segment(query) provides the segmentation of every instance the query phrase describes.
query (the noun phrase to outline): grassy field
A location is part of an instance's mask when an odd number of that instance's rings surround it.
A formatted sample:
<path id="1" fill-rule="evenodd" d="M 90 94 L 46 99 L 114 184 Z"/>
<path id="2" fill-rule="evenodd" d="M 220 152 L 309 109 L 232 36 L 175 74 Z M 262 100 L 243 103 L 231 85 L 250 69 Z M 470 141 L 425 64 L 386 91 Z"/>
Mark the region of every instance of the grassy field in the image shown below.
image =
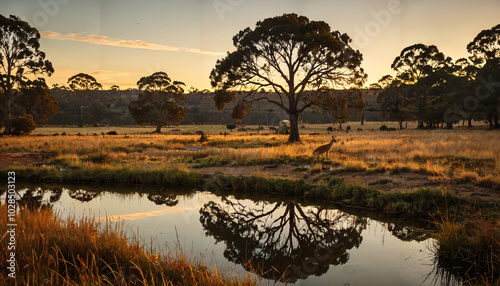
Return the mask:
<path id="1" fill-rule="evenodd" d="M 47 163 L 71 167 L 96 164 L 110 164 L 114 166 L 127 166 L 131 165 L 141 168 L 169 166 L 190 167 L 195 165 L 207 167 L 214 166 L 238 166 L 279 163 L 314 166 L 318 168 L 325 167 L 338 171 L 375 172 L 412 172 L 472 183 L 483 186 L 496 188 L 500 186 L 500 145 L 498 141 L 500 135 L 497 131 L 475 130 L 414 130 L 382 131 L 374 129 L 379 125 L 364 125 L 364 130 L 339 131 L 327 132 L 326 125 L 310 125 L 301 129 L 302 144 L 285 144 L 288 135 L 281 135 L 265 130 L 257 131 L 257 126 L 249 127 L 243 132 L 230 132 L 222 126 L 196 126 L 180 127 L 178 131 L 166 128 L 166 134 L 150 134 L 151 129 L 138 127 L 94 128 L 39 128 L 32 136 L 16 137 L 4 137 L 0 143 L 0 152 L 39 152 L 50 155 Z M 330 141 L 332 134 L 340 141 L 332 146 L 328 158 L 313 158 L 312 153 L 315 148 Z M 203 130 L 208 136 L 208 141 L 199 143 L 200 135 L 194 134 L 196 130 Z M 113 129 L 118 135 L 100 135 Z M 227 132 L 226 136 L 219 133 Z"/>
<path id="2" fill-rule="evenodd" d="M 170 187 L 180 186 L 225 188 L 247 192 L 266 192 L 342 203 L 376 210 L 420 215 L 433 214 L 438 228 L 436 254 L 441 259 L 464 261 L 485 274 L 470 280 L 488 285 L 492 281 L 498 281 L 500 249 L 499 215 L 500 187 L 500 132 L 479 129 L 379 131 L 380 124 L 371 123 L 361 126 L 351 125 L 351 130 L 327 132 L 328 125 L 308 125 L 301 127 L 301 144 L 286 144 L 287 137 L 256 126 L 245 126 L 246 130 L 230 132 L 223 125 L 185 126 L 164 129 L 165 134 L 152 134 L 153 129 L 136 127 L 92 128 L 50 127 L 40 128 L 30 136 L 17 137 L 3 136 L 0 142 L 0 170 L 14 170 L 20 179 L 82 183 L 158 184 Z M 314 148 L 329 142 L 334 135 L 339 143 L 334 143 L 327 158 L 312 156 Z M 449 195 L 461 197 L 468 192 L 469 203 L 465 204 L 460 200 L 453 199 L 453 206 Z M 222 179 L 212 175 L 222 170 L 233 174 Z M 199 129 L 209 136 L 207 141 L 199 142 Z M 259 167 L 270 166 L 268 170 L 255 172 Z M 113 130 L 119 135 L 101 135 Z M 405 182 L 416 182 L 408 188 L 404 188 Z M 453 216 L 447 213 L 453 207 Z M 385 124 L 391 128 L 396 124 Z M 208 180 L 203 174 L 213 178 Z"/>

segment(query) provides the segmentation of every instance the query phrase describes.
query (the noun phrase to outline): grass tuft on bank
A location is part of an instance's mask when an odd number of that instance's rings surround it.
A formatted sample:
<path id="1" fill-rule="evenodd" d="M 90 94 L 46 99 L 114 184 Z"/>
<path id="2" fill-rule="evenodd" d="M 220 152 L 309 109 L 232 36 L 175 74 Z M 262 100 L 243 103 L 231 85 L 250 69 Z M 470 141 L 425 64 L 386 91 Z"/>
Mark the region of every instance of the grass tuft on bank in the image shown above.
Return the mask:
<path id="1" fill-rule="evenodd" d="M 492 218 L 486 219 L 479 214 L 474 217 L 463 218 L 459 220 L 448 215 L 441 216 L 441 219 L 436 220 L 437 232 L 434 237 L 437 241 L 433 248 L 436 256 L 441 264 L 450 268 L 463 269 L 469 279 L 468 285 L 500 285 L 500 235 L 498 221 Z"/>

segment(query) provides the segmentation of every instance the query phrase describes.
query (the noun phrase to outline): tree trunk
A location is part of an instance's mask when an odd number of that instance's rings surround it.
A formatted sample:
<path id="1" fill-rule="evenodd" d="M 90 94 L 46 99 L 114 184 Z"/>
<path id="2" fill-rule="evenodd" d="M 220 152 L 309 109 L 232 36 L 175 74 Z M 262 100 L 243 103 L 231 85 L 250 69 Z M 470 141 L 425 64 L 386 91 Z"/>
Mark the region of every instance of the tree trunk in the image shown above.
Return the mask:
<path id="1" fill-rule="evenodd" d="M 498 115 L 499 114 L 495 114 L 493 117 L 494 128 L 496 129 L 500 128 L 499 120 Z"/>
<path id="2" fill-rule="evenodd" d="M 491 116 L 489 116 L 488 115 L 487 120 L 489 124 L 489 129 L 492 130 L 493 130 L 493 125 L 494 127 L 493 121 L 493 117 Z"/>
<path id="3" fill-rule="evenodd" d="M 446 129 L 453 129 L 453 122 L 446 122 Z"/>
<path id="4" fill-rule="evenodd" d="M 156 129 L 155 133 L 161 133 L 161 130 L 162 126 L 160 125 L 159 124 L 156 128 Z"/>
<path id="5" fill-rule="evenodd" d="M 468 119 L 468 126 L 469 128 L 473 127 L 472 124 L 472 119 Z"/>
<path id="6" fill-rule="evenodd" d="M 12 96 L 12 92 L 8 92 L 6 93 L 7 95 L 5 113 L 5 120 L 4 125 L 5 123 L 5 128 L 3 134 L 6 135 L 10 135 L 11 133 L 11 114 Z"/>
<path id="7" fill-rule="evenodd" d="M 287 142 L 289 143 L 300 142 L 300 138 L 298 126 L 298 114 L 289 114 L 290 127 L 290 131 L 288 140 Z"/>
<path id="8" fill-rule="evenodd" d="M 399 121 L 399 127 L 401 131 L 403 128 L 403 121 Z"/>
<path id="9" fill-rule="evenodd" d="M 365 111 L 363 111 L 361 115 L 361 125 L 364 125 L 364 121 Z"/>

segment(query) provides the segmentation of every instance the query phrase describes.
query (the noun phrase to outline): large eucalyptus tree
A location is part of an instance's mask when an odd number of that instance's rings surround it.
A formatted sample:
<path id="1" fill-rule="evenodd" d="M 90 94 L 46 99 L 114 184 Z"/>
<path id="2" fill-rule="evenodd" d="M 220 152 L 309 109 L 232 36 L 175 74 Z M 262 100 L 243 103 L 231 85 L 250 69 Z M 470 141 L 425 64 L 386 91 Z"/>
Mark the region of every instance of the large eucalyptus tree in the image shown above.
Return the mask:
<path id="1" fill-rule="evenodd" d="M 46 75 L 50 76 L 54 71 L 51 62 L 45 59 L 45 53 L 40 50 L 40 34 L 38 30 L 16 16 L 11 15 L 9 18 L 0 15 L 0 99 L 3 116 L 4 134 L 11 134 L 11 122 L 14 116 L 13 110 L 14 98 L 21 85 L 25 85 L 30 79 L 37 78 L 41 75 Z"/>
<path id="2" fill-rule="evenodd" d="M 317 108 L 328 109 L 334 107 L 325 96 L 335 96 L 335 92 L 324 92 L 361 86 L 366 81 L 366 75 L 361 67 L 362 54 L 350 46 L 352 40 L 347 34 L 332 30 L 328 24 L 322 21 L 311 21 L 306 17 L 293 14 L 286 14 L 257 22 L 255 29 L 245 28 L 232 38 L 236 51 L 228 53 L 226 57 L 218 61 L 210 76 L 212 87 L 216 90 L 214 99 L 217 107 L 220 111 L 228 102 L 235 101 L 238 90 L 244 92 L 234 107 L 232 115 L 233 119 L 240 120 L 248 113 L 253 103 L 264 101 L 276 105 L 288 114 L 291 126 L 288 142 L 300 141 L 298 126 L 299 115 L 308 108 Z M 275 93 L 260 93 L 261 88 L 270 89 Z"/>

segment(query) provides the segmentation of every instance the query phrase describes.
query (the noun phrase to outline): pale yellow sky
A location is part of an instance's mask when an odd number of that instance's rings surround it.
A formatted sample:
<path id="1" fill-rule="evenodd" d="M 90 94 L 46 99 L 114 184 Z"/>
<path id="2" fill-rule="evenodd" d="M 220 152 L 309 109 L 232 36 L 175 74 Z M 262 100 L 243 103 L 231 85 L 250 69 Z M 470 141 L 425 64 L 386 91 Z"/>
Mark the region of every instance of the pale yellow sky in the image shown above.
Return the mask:
<path id="1" fill-rule="evenodd" d="M 393 74 L 389 66 L 403 48 L 418 43 L 435 45 L 446 55 L 455 59 L 468 56 L 466 46 L 481 30 L 490 28 L 500 23 L 500 1 L 496 0 L 335 0 L 294 1 L 290 0 L 149 0 L 143 1 L 121 0 L 3 0 L 0 4 L 0 10 L 3 15 L 17 15 L 42 31 L 41 48 L 53 64 L 56 71 L 46 82 L 64 85 L 70 76 L 82 72 L 91 74 L 106 88 L 115 84 L 123 88 L 135 87 L 138 79 L 157 71 L 164 71 L 173 79 L 185 82 L 187 87 L 210 88 L 209 75 L 217 60 L 223 57 L 229 51 L 233 51 L 232 38 L 237 32 L 247 27 L 254 27 L 256 22 L 265 18 L 293 12 L 313 20 L 325 21 L 335 30 L 348 33 L 353 40 L 353 45 L 363 53 L 364 59 L 362 66 L 369 76 L 367 86 L 386 74 Z"/>

